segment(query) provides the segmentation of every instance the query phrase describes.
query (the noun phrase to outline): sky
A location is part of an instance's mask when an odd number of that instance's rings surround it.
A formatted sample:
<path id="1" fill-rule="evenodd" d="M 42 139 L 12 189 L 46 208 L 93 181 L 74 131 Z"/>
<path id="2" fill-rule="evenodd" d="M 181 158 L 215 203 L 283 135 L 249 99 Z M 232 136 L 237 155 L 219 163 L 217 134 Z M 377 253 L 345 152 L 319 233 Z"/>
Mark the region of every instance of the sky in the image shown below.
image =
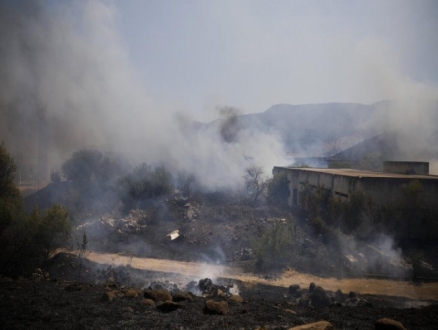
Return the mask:
<path id="1" fill-rule="evenodd" d="M 386 99 L 396 100 L 387 121 L 389 130 L 403 131 L 409 128 L 419 137 L 420 147 L 436 135 L 436 120 L 428 120 L 436 111 L 434 100 L 438 100 L 438 22 L 438 2 L 422 0 L 338 1 L 185 0 L 130 1 L 104 0 L 0 0 L 0 137 L 12 153 L 23 158 L 41 149 L 37 142 L 48 146 L 52 167 L 56 168 L 76 150 L 93 148 L 127 155 L 133 163 L 165 164 L 175 171 L 196 171 L 206 186 L 213 188 L 241 182 L 244 168 L 252 163 L 258 164 L 269 174 L 273 165 L 284 165 L 287 149 L 276 131 L 267 132 L 238 126 L 233 139 L 224 138 L 222 133 L 233 120 L 233 114 L 261 112 L 276 104 L 299 104 L 337 102 L 353 102 L 369 104 Z M 203 130 L 194 129 L 193 121 L 207 122 L 218 118 L 217 124 Z"/>
<path id="2" fill-rule="evenodd" d="M 368 104 L 390 98 L 396 98 L 401 92 L 399 84 L 424 85 L 436 90 L 438 83 L 438 20 L 438 1 L 397 1 L 388 0 L 380 1 L 268 1 L 256 0 L 220 1 L 172 0 L 150 1 L 132 0 L 108 2 L 114 10 L 115 20 L 121 41 L 138 76 L 149 96 L 161 104 L 192 114 L 195 120 L 207 121 L 217 118 L 217 107 L 235 106 L 245 113 L 259 112 L 279 103 L 299 104 L 333 102 L 356 102 Z"/>

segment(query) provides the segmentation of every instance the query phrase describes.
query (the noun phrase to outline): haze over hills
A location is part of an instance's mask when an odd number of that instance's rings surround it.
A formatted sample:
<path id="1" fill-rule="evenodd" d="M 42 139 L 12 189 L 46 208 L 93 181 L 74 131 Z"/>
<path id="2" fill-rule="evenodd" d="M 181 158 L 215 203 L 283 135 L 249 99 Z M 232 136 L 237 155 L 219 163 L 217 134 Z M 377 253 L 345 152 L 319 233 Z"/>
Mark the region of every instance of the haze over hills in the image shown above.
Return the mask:
<path id="1" fill-rule="evenodd" d="M 224 140 L 228 142 L 234 142 L 242 131 L 249 130 L 274 135 L 284 144 L 286 153 L 291 157 L 309 156 L 320 157 L 326 157 L 333 156 L 359 144 L 359 148 L 350 150 L 349 155 L 356 158 L 366 153 L 384 153 L 393 160 L 429 160 L 438 158 L 438 126 L 433 123 L 438 123 L 438 103 L 434 101 L 422 102 L 416 101 L 409 104 L 386 100 L 368 105 L 353 103 L 329 103 L 296 105 L 280 104 L 274 105 L 262 113 L 248 114 L 239 114 L 239 110 L 232 108 L 221 109 L 222 118 L 206 124 L 196 123 L 197 129 L 216 127 L 221 133 Z M 408 111 L 410 116 L 405 116 Z"/>
<path id="2" fill-rule="evenodd" d="M 292 156 L 330 156 L 348 148 L 366 139 L 382 133 L 384 129 L 382 124 L 388 115 L 390 103 L 388 100 L 368 105 L 353 103 L 332 103 L 296 105 L 280 104 L 274 105 L 262 113 L 248 114 L 239 114 L 238 109 L 228 108 L 221 111 L 223 117 L 208 124 L 196 123 L 197 129 L 208 128 L 216 125 L 225 141 L 233 142 L 241 131 L 250 130 L 276 135 L 284 144 L 286 152 Z"/>

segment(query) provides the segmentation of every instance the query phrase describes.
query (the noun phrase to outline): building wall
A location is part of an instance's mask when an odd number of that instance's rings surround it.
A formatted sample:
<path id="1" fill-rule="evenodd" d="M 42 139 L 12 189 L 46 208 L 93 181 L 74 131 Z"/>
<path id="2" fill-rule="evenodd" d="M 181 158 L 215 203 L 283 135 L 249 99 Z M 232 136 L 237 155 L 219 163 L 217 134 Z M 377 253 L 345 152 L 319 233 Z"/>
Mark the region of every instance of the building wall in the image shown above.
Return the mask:
<path id="1" fill-rule="evenodd" d="M 290 206 L 295 206 L 299 204 L 301 190 L 305 182 L 314 187 L 322 186 L 329 190 L 333 195 L 341 197 L 344 200 L 348 200 L 351 193 L 360 191 L 371 198 L 376 205 L 386 205 L 390 204 L 395 205 L 399 204 L 403 197 L 403 184 L 407 185 L 413 180 L 408 178 L 388 178 L 356 177 L 297 169 L 281 169 L 286 171 L 289 182 L 289 192 L 288 202 Z M 409 233 L 409 237 L 414 238 L 433 239 L 438 237 L 438 230 L 432 230 L 429 224 L 425 223 L 421 211 L 415 211 L 415 216 L 406 223 L 399 223 L 396 227 L 394 234 L 396 234 L 400 237 L 405 236 Z M 419 179 L 423 189 L 420 198 L 431 205 L 435 205 L 438 200 L 438 180 Z M 364 215 L 362 224 L 358 231 L 365 237 L 372 234 L 372 229 L 371 220 Z M 405 208 L 409 208 L 408 204 Z"/>

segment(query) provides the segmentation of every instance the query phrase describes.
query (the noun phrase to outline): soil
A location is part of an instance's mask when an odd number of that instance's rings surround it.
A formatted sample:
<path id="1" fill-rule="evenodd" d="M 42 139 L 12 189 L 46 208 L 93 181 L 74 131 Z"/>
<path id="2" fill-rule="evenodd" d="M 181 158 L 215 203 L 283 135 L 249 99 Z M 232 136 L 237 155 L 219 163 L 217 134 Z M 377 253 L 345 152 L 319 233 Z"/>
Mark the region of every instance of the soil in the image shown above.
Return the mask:
<path id="1" fill-rule="evenodd" d="M 189 270 L 193 265 L 188 264 L 186 270 L 179 273 L 167 273 L 137 269 L 131 266 L 121 266 L 95 263 L 85 259 L 81 261 L 74 255 L 61 252 L 48 261 L 43 271 L 36 270 L 31 279 L 3 279 L 0 283 L 0 328 L 5 329 L 202 329 L 284 329 L 321 320 L 329 321 L 336 329 L 374 329 L 376 320 L 384 317 L 394 319 L 400 322 L 408 329 L 436 329 L 438 325 L 438 305 L 406 298 L 375 295 L 358 294 L 352 299 L 348 298 L 347 292 L 327 307 L 321 308 L 299 305 L 299 298 L 288 293 L 288 288 L 257 280 L 248 281 L 219 277 L 212 282 L 225 286 L 233 286 L 232 290 L 243 298 L 243 302 L 232 302 L 229 297 L 213 295 L 209 297 L 201 294 Z M 149 287 L 163 289 L 174 293 L 178 291 L 191 291 L 198 294 L 190 301 L 181 301 L 178 309 L 171 312 L 163 312 L 158 307 L 146 305 L 143 300 L 143 290 Z M 211 299 L 217 301 L 228 301 L 229 313 L 225 315 L 214 315 L 205 313 L 205 302 Z M 121 295 L 110 302 L 100 300 L 106 292 L 117 292 Z M 130 298 L 123 295 L 130 288 L 137 290 L 139 296 Z M 327 290 L 328 296 L 335 297 L 335 292 Z M 302 286 L 303 294 L 307 293 L 308 285 Z M 428 307 L 419 307 L 426 303 Z M 79 264 L 82 268 L 79 275 Z"/>
<path id="2" fill-rule="evenodd" d="M 252 247 L 272 225 L 283 223 L 290 213 L 264 208 L 257 209 L 230 201 L 230 197 L 210 196 L 210 200 L 197 201 L 169 200 L 142 211 L 133 210 L 129 215 L 93 213 L 81 218 L 74 236 L 80 241 L 84 231 L 88 237 L 87 252 L 83 260 L 78 260 L 76 254 L 66 253 L 75 248 L 75 243 L 56 254 L 38 271 L 28 278 L 0 280 L 0 328 L 5 329 L 274 329 L 288 329 L 294 326 L 321 320 L 329 321 L 337 329 L 374 329 L 376 320 L 386 317 L 399 321 L 408 329 L 438 329 L 438 283 L 432 281 L 437 278 L 438 251 L 435 243 L 424 249 L 424 261 L 418 274 L 424 282 L 411 282 L 412 269 L 404 264 L 394 265 L 391 258 L 374 246 L 347 238 L 348 246 L 354 246 L 352 258 L 345 256 L 352 251 L 346 251 L 315 232 L 304 219 L 296 219 L 292 242 L 286 247 L 287 263 L 282 259 L 283 251 L 260 267 L 256 267 Z M 143 299 L 143 290 L 149 287 L 165 289 L 173 293 L 179 291 L 196 293 L 192 300 L 177 302 L 181 305 L 174 311 L 166 313 L 156 306 L 148 306 Z M 197 283 L 202 278 L 211 278 L 213 282 L 224 287 L 232 285 L 238 290 L 244 302 L 232 302 L 227 294 L 209 296 L 200 292 Z M 331 304 L 321 309 L 305 303 L 310 281 L 326 290 Z M 208 299 L 228 302 L 230 312 L 225 315 L 205 314 L 205 306 Z M 300 295 L 289 295 L 288 286 L 296 283 L 301 287 Z M 119 296 L 110 301 L 100 301 L 105 292 L 114 292 Z M 179 230 L 180 236 L 174 241 L 165 236 L 175 230 Z M 123 295 L 131 288 L 137 291 L 138 297 L 128 298 Z M 374 262 L 361 260 L 362 254 Z M 339 289 L 343 291 L 342 296 L 334 293 Z M 349 298 L 350 291 L 355 293 Z"/>

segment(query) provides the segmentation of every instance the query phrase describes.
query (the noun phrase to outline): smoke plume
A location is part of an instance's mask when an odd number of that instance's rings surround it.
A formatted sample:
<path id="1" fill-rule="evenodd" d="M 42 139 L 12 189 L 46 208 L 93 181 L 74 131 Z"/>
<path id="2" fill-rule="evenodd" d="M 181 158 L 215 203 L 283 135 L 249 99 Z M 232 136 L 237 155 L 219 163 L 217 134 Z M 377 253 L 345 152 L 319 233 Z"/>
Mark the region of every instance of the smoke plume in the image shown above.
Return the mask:
<path id="1" fill-rule="evenodd" d="M 204 186 L 212 188 L 240 183 L 243 171 L 249 159 L 261 165 L 268 172 L 274 164 L 281 164 L 283 153 L 282 146 L 274 135 L 260 134 L 252 130 L 239 130 L 235 122 L 236 117 L 229 117 L 225 125 L 202 130 L 195 130 L 187 115 L 175 112 L 153 101 L 148 95 L 147 89 L 141 85 L 118 32 L 116 9 L 106 2 L 85 0 L 72 3 L 37 1 L 1 2 L 0 7 L 0 76 L 0 136 L 14 155 L 33 155 L 38 148 L 47 148 L 52 167 L 57 167 L 76 149 L 91 148 L 122 153 L 130 157 L 132 161 L 167 165 L 172 169 L 195 173 Z M 38 147 L 32 144 L 38 140 Z"/>

